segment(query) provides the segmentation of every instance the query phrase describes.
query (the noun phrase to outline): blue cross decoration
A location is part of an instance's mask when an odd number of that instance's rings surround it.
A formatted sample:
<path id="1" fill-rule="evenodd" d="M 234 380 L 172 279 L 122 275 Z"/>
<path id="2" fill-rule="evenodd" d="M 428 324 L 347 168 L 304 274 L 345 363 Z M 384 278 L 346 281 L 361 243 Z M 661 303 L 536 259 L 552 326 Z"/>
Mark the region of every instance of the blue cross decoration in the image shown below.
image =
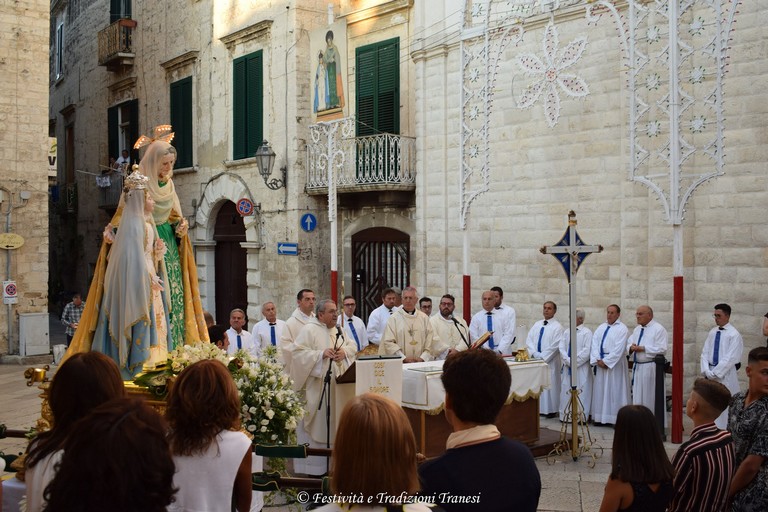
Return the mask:
<path id="1" fill-rule="evenodd" d="M 544 254 L 552 254 L 560 263 L 565 271 L 568 282 L 575 276 L 581 264 L 589 254 L 597 252 L 602 252 L 603 248 L 601 245 L 586 245 L 576 231 L 576 224 L 575 213 L 571 210 L 568 215 L 569 219 L 569 225 L 561 239 L 552 246 L 541 247 L 540 251 Z"/>

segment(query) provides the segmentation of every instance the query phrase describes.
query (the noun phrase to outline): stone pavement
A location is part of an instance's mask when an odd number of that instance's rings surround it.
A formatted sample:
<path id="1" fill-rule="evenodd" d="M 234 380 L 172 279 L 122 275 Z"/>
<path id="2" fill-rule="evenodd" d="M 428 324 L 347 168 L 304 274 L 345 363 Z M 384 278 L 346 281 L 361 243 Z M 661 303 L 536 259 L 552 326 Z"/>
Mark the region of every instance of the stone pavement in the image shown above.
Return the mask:
<path id="1" fill-rule="evenodd" d="M 595 443 L 593 452 L 600 454 L 597 445 L 602 446 L 602 455 L 595 460 L 594 467 L 590 467 L 591 457 L 584 455 L 575 462 L 568 456 L 537 459 L 542 481 L 542 492 L 539 504 L 539 511 L 578 512 L 595 512 L 599 510 L 605 484 L 610 470 L 611 448 L 613 440 L 613 429 L 609 427 L 591 427 L 590 431 Z M 34 426 L 40 413 L 40 391 L 36 386 L 28 387 L 22 373 L 29 366 L 16 364 L 1 364 L 0 369 L 0 423 L 5 423 L 8 429 L 27 429 Z M 0 451 L 7 453 L 19 453 L 24 451 L 26 444 L 24 439 L 0 439 Z M 559 432 L 561 423 L 556 419 L 547 419 L 541 418 L 541 426 Z M 665 446 L 670 457 L 676 452 L 678 445 L 667 442 Z M 52 344 L 59 343 L 60 333 L 53 334 L 58 328 L 52 325 Z M 686 433 L 691 431 L 692 426 L 689 419 L 685 418 L 684 429 Z M 287 507 L 268 507 L 269 512 L 282 512 Z M 688 437 L 684 433 L 684 441 Z M 514 470 L 510 468 L 511 476 Z M 52 367 L 51 374 L 56 368 Z"/>

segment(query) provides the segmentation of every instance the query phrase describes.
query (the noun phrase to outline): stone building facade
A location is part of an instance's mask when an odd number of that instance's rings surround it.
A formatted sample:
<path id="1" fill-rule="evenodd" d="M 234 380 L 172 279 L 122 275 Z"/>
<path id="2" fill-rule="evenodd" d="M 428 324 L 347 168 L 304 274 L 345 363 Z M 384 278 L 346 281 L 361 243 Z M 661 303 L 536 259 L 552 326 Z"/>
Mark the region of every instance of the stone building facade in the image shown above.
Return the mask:
<path id="1" fill-rule="evenodd" d="M 434 299 L 447 292 L 461 297 L 465 253 L 471 278 L 470 310 L 479 310 L 481 290 L 500 284 L 517 310 L 520 333 L 539 318 L 542 301 L 553 300 L 561 305 L 560 321 L 566 323 L 567 286 L 557 262 L 537 250 L 562 236 L 568 211 L 575 209 L 584 241 L 605 246 L 603 253 L 590 257 L 580 272 L 576 291 L 591 327 L 604 321 L 607 304 L 621 304 L 625 323 L 634 328 L 634 308 L 649 303 L 671 334 L 672 322 L 673 232 L 655 192 L 629 178 L 631 168 L 629 71 L 612 13 L 605 7 L 598 21 L 585 18 L 585 2 L 474 2 L 476 12 L 485 7 L 516 9 L 507 22 L 524 28 L 520 38 L 499 52 L 488 125 L 488 189 L 473 202 L 464 226 L 461 211 L 461 160 L 484 156 L 483 149 L 462 148 L 462 58 L 461 53 L 463 1 L 343 0 L 333 2 L 330 21 L 326 1 L 267 2 L 217 1 L 142 3 L 110 21 L 110 2 L 95 0 L 88 9 L 74 9 L 83 2 L 62 2 L 50 13 L 71 31 L 63 77 L 51 83 L 51 113 L 61 147 L 72 133 L 72 167 L 95 174 L 134 135 L 180 116 L 174 100 L 186 105 L 192 129 L 175 126 L 191 149 L 185 166 L 177 169 L 174 180 L 192 229 L 205 307 L 223 322 L 230 307 L 244 304 L 255 322 L 262 301 L 274 300 L 283 319 L 294 309 L 295 292 L 304 287 L 314 288 L 320 297 L 330 295 L 329 275 L 335 260 L 345 292 L 355 295 L 365 318 L 385 285 L 411 284 Z M 698 187 L 688 201 L 682 226 L 685 305 L 685 374 L 693 378 L 715 302 L 729 302 L 734 309 L 733 324 L 744 333 L 746 348 L 763 343 L 759 327 L 768 303 L 763 297 L 768 232 L 759 219 L 768 186 L 758 179 L 766 133 L 764 92 L 756 85 L 768 72 L 760 28 L 767 21 L 768 5 L 761 0 L 742 4 L 731 38 L 723 89 L 725 120 L 692 113 L 683 131 L 699 143 L 703 134 L 724 130 L 724 172 Z M 99 191 L 91 174 L 72 173 L 79 197 L 74 222 L 75 271 L 63 288 L 86 289 L 100 234 L 114 204 L 96 205 Z M 241 142 L 237 113 L 257 82 L 261 87 L 258 132 L 277 153 L 271 179 L 285 179 L 286 186 L 272 190 L 258 173 L 252 141 Z M 346 106 L 315 113 L 316 90 L 335 86 L 318 78 L 332 68 L 318 68 L 317 40 L 338 24 L 333 37 L 341 52 Z M 536 84 L 537 75 L 519 64 L 525 54 L 564 60 L 563 52 L 582 39 L 585 43 L 555 75 L 540 73 L 541 86 L 555 95 L 545 109 L 546 91 L 526 109 L 524 92 Z M 97 35 L 115 24 L 130 32 L 130 49 L 98 67 Z M 712 25 L 697 1 L 680 26 L 687 32 Z M 685 176 L 711 170 L 713 158 L 702 151 L 684 162 Z M 665 148 L 650 119 L 642 124 L 645 141 L 661 156 Z M 718 80 L 718 73 L 692 58 L 686 81 L 704 67 L 698 83 Z M 578 76 L 588 89 L 566 91 L 554 81 L 557 73 Z M 330 154 L 338 193 L 328 205 L 328 159 Z M 659 158 L 635 169 L 638 176 L 664 171 Z M 243 197 L 255 205 L 255 214 L 240 218 L 235 207 Z M 237 77 L 240 64 L 255 72 L 242 93 Z M 279 254 L 284 243 L 297 243 L 298 254 Z M 611 3 L 626 23 L 627 2 Z M 306 213 L 318 219 L 313 230 L 305 230 Z M 114 108 L 123 108 L 117 126 L 109 122 Z M 662 97 L 650 109 L 657 115 L 666 107 Z M 188 100 L 174 94 L 177 87 L 189 87 Z M 331 248 L 331 226 L 336 230 L 336 247 Z M 663 86 L 665 70 L 654 70 Z M 657 36 L 645 31 L 644 45 Z M 478 185 L 477 173 L 466 183 Z"/>
<path id="2" fill-rule="evenodd" d="M 23 244 L 19 249 L 1 249 L 2 281 L 16 281 L 17 303 L 0 307 L 0 354 L 19 354 L 19 322 L 27 323 L 35 314 L 44 316 L 46 329 L 38 334 L 47 334 L 48 278 L 48 151 L 49 147 L 47 109 L 48 99 L 47 84 L 49 47 L 48 21 L 49 3 L 42 0 L 32 0 L 24 2 L 7 2 L 0 6 L 0 79 L 0 206 L 0 237 L 9 232 L 23 237 Z"/>

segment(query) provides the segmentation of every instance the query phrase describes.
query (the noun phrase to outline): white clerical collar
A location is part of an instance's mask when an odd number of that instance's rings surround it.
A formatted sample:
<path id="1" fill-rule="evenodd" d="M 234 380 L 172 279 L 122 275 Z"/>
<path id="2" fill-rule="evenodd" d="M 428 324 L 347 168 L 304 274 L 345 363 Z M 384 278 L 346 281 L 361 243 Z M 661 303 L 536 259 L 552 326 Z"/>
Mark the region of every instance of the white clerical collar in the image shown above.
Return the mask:
<path id="1" fill-rule="evenodd" d="M 500 438 L 501 434 L 496 426 L 491 423 L 486 425 L 480 425 L 467 429 L 451 433 L 446 442 L 446 449 L 458 448 L 463 446 L 482 443 Z"/>

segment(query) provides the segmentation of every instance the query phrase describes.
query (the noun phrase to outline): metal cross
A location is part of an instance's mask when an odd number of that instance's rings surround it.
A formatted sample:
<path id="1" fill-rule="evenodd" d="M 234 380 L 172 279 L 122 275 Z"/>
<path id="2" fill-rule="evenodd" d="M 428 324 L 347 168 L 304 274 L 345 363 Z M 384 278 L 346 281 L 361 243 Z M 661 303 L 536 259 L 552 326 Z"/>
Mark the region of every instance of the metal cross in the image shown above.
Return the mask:
<path id="1" fill-rule="evenodd" d="M 578 452 L 578 423 L 580 418 L 578 394 L 578 373 L 573 363 L 576 359 L 577 349 L 576 322 L 576 302 L 574 280 L 577 272 L 584 260 L 589 254 L 602 252 L 603 248 L 601 245 L 586 245 L 579 236 L 576 230 L 577 221 L 575 212 L 571 210 L 568 215 L 568 227 L 560 240 L 554 245 L 541 247 L 540 252 L 544 254 L 552 254 L 560 263 L 564 269 L 569 286 L 569 299 L 570 315 L 569 322 L 571 365 L 571 414 L 572 436 L 571 452 L 575 462 Z M 586 423 L 586 416 L 583 422 Z"/>

